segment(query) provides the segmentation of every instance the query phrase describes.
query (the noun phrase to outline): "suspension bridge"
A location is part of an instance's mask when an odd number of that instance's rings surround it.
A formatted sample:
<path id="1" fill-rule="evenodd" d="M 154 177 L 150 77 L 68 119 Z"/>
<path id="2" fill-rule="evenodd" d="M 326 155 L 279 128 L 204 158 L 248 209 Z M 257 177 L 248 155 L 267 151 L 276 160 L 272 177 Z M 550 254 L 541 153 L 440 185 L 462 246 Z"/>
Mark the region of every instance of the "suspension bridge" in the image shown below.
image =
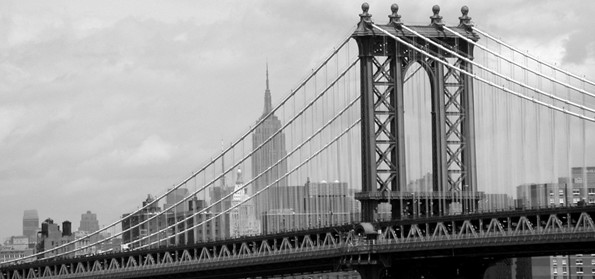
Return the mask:
<path id="1" fill-rule="evenodd" d="M 0 279 L 31 278 L 155 278 L 278 277 L 303 273 L 356 270 L 362 278 L 408 277 L 413 278 L 479 278 L 491 264 L 509 257 L 595 252 L 595 167 L 595 144 L 595 83 L 539 59 L 474 26 L 467 7 L 462 7 L 458 26 L 445 26 L 438 6 L 433 6 L 429 24 L 412 26 L 401 20 L 397 5 L 391 5 L 387 21 L 373 19 L 365 2 L 356 28 L 276 106 L 272 104 L 267 75 L 263 115 L 237 139 L 190 176 L 99 231 L 29 256 L 0 263 Z M 94 246 L 121 237 L 127 248 L 117 252 L 89 254 Z M 108 237 L 97 237 L 107 230 L 113 231 Z"/>

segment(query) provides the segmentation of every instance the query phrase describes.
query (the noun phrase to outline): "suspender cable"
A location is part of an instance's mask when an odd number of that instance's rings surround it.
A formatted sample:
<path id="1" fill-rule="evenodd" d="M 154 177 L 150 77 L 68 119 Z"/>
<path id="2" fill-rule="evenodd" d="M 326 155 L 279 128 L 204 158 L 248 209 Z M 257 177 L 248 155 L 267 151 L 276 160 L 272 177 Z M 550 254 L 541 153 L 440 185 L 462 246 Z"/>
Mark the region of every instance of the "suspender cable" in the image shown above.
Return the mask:
<path id="1" fill-rule="evenodd" d="M 284 175 L 272 183 L 266 186 L 255 193 L 248 198 L 235 205 L 200 223 L 195 225 L 188 229 L 189 230 L 193 229 L 206 223 L 232 210 L 246 202 L 252 199 L 276 183 L 283 179 L 290 174 L 296 171 L 311 160 L 316 157 L 322 152 L 328 149 L 331 145 L 337 141 L 344 135 L 348 132 L 360 122 L 360 120 L 358 120 L 352 124 L 345 130 L 341 134 L 336 137 L 330 142 L 325 145 L 304 161 Z M 169 236 L 166 238 L 170 238 L 174 236 Z M 152 245 L 152 243 L 148 245 Z"/>
<path id="2" fill-rule="evenodd" d="M 243 201 L 217 214 L 199 224 L 193 225 L 189 230 L 199 226 L 231 210 L 249 200 L 255 197 L 292 173 L 324 151 L 328 149 L 329 146 L 335 142 L 356 125 L 361 120 L 357 120 L 339 135 L 332 140 L 296 167 L 284 175 L 258 191 Z M 347 106 L 303 142 L 297 146 L 290 152 L 267 169 L 267 171 L 277 166 L 281 162 L 302 148 L 302 147 L 324 131 L 328 126 L 341 116 L 359 100 L 358 96 Z M 266 171 L 246 182 L 240 189 L 236 189 L 223 198 L 224 199 L 232 195 L 246 187 L 261 176 Z M 193 214 L 198 214 L 217 204 L 215 203 L 206 207 L 199 212 Z M 162 229 L 154 234 L 160 233 L 168 230 L 171 226 Z M 142 238 L 134 241 L 136 242 L 142 240 Z M 154 244 L 150 242 L 147 246 Z M 152 236 L 149 235 L 144 237 L 146 238 Z M 167 239 L 175 236 L 168 236 Z M 189 216 L 188 219 L 193 216 Z"/>
<path id="3" fill-rule="evenodd" d="M 164 198 L 171 193 L 187 183 L 192 179 L 212 165 L 219 159 L 247 137 L 253 132 L 255 128 L 282 106 L 291 98 L 327 63 L 334 57 L 351 38 L 351 33 L 343 39 L 339 45 L 315 70 L 300 83 L 298 87 L 294 90 L 277 106 L 266 116 L 259 119 L 258 123 L 241 136 L 240 138 L 224 151 L 213 159 L 199 170 L 193 173 L 181 182 L 150 202 L 130 213 L 129 216 L 133 216 L 138 213 L 146 209 Z M 125 218 L 122 218 L 113 222 L 101 229 L 95 232 L 89 234 L 84 237 L 74 240 L 44 251 L 27 256 L 7 261 L 0 263 L 1 266 L 23 260 L 36 258 L 43 255 L 61 250 L 83 240 L 88 239 L 101 233 L 123 222 Z M 90 244 L 67 252 L 59 253 L 55 255 L 49 255 L 43 259 L 49 259 L 76 252 L 81 250 L 114 238 L 117 236 L 112 236 Z M 137 227 L 149 221 L 144 222 L 136 225 L 128 229 L 127 231 Z M 186 201 L 191 196 L 187 196 L 183 201 Z M 118 236 L 122 234 L 124 232 L 120 232 Z"/>
<path id="4" fill-rule="evenodd" d="M 595 98 L 595 94 L 588 92 L 584 90 L 558 80 L 549 76 L 548 76 L 524 66 L 496 53 L 472 40 L 460 34 L 445 26 L 444 25 L 444 29 L 452 33 L 470 43 L 493 55 L 506 61 L 514 65 L 530 72 L 534 74 L 547 79 L 553 82 L 561 85 L 565 87 L 590 96 Z M 539 64 L 542 65 L 543 63 Z"/>
<path id="5" fill-rule="evenodd" d="M 503 75 L 496 71 L 493 71 L 482 65 L 474 62 L 468 58 L 464 57 L 453 51 L 437 43 L 413 30 L 404 25 L 403 24 L 402 28 L 425 40 L 430 43 L 451 54 L 465 61 L 503 79 L 507 81 L 512 82 L 520 86 L 528 89 L 535 92 L 549 97 L 550 98 L 557 100 L 576 107 L 582 109 L 590 111 L 595 113 L 595 109 L 592 109 L 579 104 L 556 96 L 550 93 L 545 92 L 539 89 L 525 84 L 521 82 L 517 81 L 512 78 Z M 447 27 L 444 28 L 447 29 Z"/>
<path id="6" fill-rule="evenodd" d="M 458 68 L 455 66 L 451 65 L 446 62 L 411 44 L 391 34 L 378 26 L 374 24 L 372 26 L 382 32 L 403 44 L 427 56 L 435 61 L 455 70 L 465 74 L 489 85 L 500 89 L 504 91 L 514 95 L 518 97 L 532 102 L 561 112 L 572 116 L 590 121 L 595 123 L 595 117 L 587 117 L 587 116 L 569 111 L 565 108 L 561 108 L 538 100 L 532 97 L 528 97 L 517 92 L 509 89 L 504 86 L 501 86 L 480 77 L 465 70 Z"/>
<path id="7" fill-rule="evenodd" d="M 333 82 L 318 95 L 309 103 L 298 113 L 277 131 L 274 133 L 266 140 L 260 145 L 252 150 L 252 151 L 238 162 L 229 168 L 227 172 L 233 170 L 244 161 L 254 154 L 256 151 L 269 142 L 277 135 L 302 115 L 303 115 L 306 110 L 311 107 L 333 86 L 352 68 L 356 65 L 359 59 L 355 59 Z M 223 174 L 222 174 L 217 177 L 215 177 L 207 184 L 194 193 L 191 194 L 191 196 L 205 189 L 219 179 L 220 179 Z M 228 196 L 226 196 L 210 205 L 210 206 L 200 211 L 202 212 L 207 209 L 220 202 Z M 168 210 L 184 201 L 185 200 L 181 200 L 173 205 L 169 208 L 164 210 L 164 211 Z M 264 170 L 258 177 L 262 176 L 262 175 L 267 173 L 270 170 Z M 152 219 L 157 218 L 154 216 L 144 221 L 145 222 Z M 134 242 L 135 244 L 138 240 Z M 249 183 L 244 184 L 248 185 Z M 139 223 L 139 225 L 143 223 Z M 92 246 L 92 244 L 88 246 Z"/>
<path id="8" fill-rule="evenodd" d="M 241 160 L 232 166 L 224 173 L 214 178 L 207 184 L 191 194 L 187 197 L 175 203 L 162 211 L 165 212 L 184 202 L 192 196 L 202 191 L 222 177 L 224 174 L 233 170 L 241 163 L 247 159 L 259 149 L 270 141 L 274 136 L 282 131 L 309 108 L 320 98 L 324 95 L 329 88 L 327 88 L 321 93 L 304 108 L 300 112 L 295 115 L 293 119 L 288 122 L 266 140 L 259 146 L 253 150 Z M 47 258 L 52 258 L 65 255 L 88 248 L 121 235 L 125 232 L 123 231 L 104 239 L 87 245 L 85 245 L 73 250 L 52 255 Z M 223 153 L 214 159 L 211 159 L 210 163 L 199 171 L 193 174 L 193 176 L 180 183 L 172 189 L 177 189 L 186 183 L 195 176 L 202 172 L 210 165 L 211 165 L 225 153 Z M 58 250 L 74 243 L 82 239 L 77 239 L 77 240 L 52 249 L 47 251 L 21 258 L 21 260 L 46 253 Z M 154 219 L 160 215 L 154 215 L 129 228 L 129 230 L 140 226 Z M 359 59 L 355 59 L 352 63 L 331 85 L 332 86 L 356 64 Z M 232 147 L 236 145 L 248 135 L 250 135 L 247 133 L 239 140 L 226 150 L 227 153 Z M 130 214 L 130 216 L 141 211 L 144 207 Z M 173 190 L 169 190 L 166 194 L 164 194 L 159 198 L 163 198 Z M 292 96 L 296 93 L 298 89 L 292 90 Z M 122 221 L 121 220 L 112 225 L 112 227 Z M 253 131 L 256 128 L 252 128 L 249 130 Z M 279 104 L 276 109 L 280 108 Z M 4 262 L 3 264 L 10 263 L 8 262 Z M 287 98 L 283 101 L 286 102 Z M 261 118 L 265 119 L 266 117 Z"/>
<path id="9" fill-rule="evenodd" d="M 571 73 L 571 72 L 561 69 L 560 68 L 550 64 L 541 61 L 537 58 L 521 51 L 488 34 L 476 28 L 473 28 L 473 30 L 488 38 L 493 40 L 514 51 L 521 54 L 526 57 L 536 62 L 544 65 L 554 70 L 565 74 L 581 81 L 589 84 L 595 86 L 595 82 L 587 80 L 587 79 L 576 75 Z"/>

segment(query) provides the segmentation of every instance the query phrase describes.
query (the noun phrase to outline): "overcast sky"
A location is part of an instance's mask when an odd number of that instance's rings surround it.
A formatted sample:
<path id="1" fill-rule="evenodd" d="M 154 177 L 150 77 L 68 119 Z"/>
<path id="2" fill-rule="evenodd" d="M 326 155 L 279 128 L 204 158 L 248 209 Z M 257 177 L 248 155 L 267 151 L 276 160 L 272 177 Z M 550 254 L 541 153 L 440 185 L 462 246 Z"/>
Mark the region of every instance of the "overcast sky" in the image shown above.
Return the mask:
<path id="1" fill-rule="evenodd" d="M 22 233 L 22 216 L 25 209 L 38 209 L 40 220 L 50 217 L 57 222 L 72 220 L 74 229 L 78 228 L 81 213 L 90 210 L 97 213 L 101 224 L 106 224 L 141 203 L 148 193 L 162 192 L 195 170 L 219 150 L 221 141 L 230 142 L 255 121 L 262 111 L 265 63 L 268 57 L 273 101 L 281 99 L 341 40 L 358 21 L 362 1 L 106 1 L 9 1 L 1 0 L 0 9 L 0 240 Z M 441 2 L 443 20 L 450 25 L 457 25 L 461 5 L 467 5 L 477 26 L 516 46 L 595 80 L 595 16 L 595 1 L 477 1 Z M 435 0 L 398 3 L 404 23 L 428 23 Z M 391 1 L 369 1 L 374 22 L 387 22 Z"/>

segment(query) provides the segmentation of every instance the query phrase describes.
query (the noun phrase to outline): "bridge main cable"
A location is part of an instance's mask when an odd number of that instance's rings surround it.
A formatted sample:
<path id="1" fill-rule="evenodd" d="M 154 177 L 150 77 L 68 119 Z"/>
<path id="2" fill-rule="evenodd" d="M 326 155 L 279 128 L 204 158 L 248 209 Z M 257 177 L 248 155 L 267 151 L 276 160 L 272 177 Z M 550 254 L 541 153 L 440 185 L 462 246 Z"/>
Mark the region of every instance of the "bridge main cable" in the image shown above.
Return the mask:
<path id="1" fill-rule="evenodd" d="M 459 58 L 490 73 L 506 80 L 514 83 L 520 86 L 535 92 L 546 96 L 550 98 L 576 107 L 585 110 L 595 113 L 595 109 L 590 108 L 580 104 L 556 96 L 550 93 L 545 92 L 537 88 L 535 88 L 509 77 L 503 75 L 471 60 L 445 47 L 422 35 L 408 27 L 403 24 L 402 28 L 408 31 L 430 43 L 449 53 L 454 55 Z M 462 37 L 464 37 L 459 34 L 451 30 L 446 27 L 443 28 Z"/>
<path id="2" fill-rule="evenodd" d="M 375 24 L 371 24 L 373 28 L 377 29 L 388 36 L 413 49 L 429 57 L 435 61 L 455 70 L 465 74 L 489 85 L 500 89 L 514 95 L 518 97 L 532 102 L 558 111 L 569 115 L 595 123 L 595 117 L 591 118 L 581 114 L 575 113 L 559 107 L 537 100 L 533 97 L 529 97 L 509 89 L 504 86 L 500 86 L 492 82 L 482 78 L 463 69 L 458 68 L 445 62 L 433 55 L 413 45 L 398 37 L 391 34 L 385 30 L 381 28 Z"/>
<path id="3" fill-rule="evenodd" d="M 196 194 L 201 192 L 214 183 L 227 173 L 235 169 L 240 164 L 247 159 L 259 149 L 269 142 L 274 137 L 282 131 L 294 121 L 308 109 L 342 78 L 352 67 L 356 65 L 359 59 L 355 59 L 330 85 L 319 94 L 305 107 L 283 126 L 247 155 L 221 174 L 213 179 L 208 183 L 195 191 L 185 198 L 175 203 L 162 211 L 166 212 L 182 203 Z M 65 255 L 91 247 L 95 245 L 124 234 L 125 230 L 113 235 L 108 238 L 76 248 L 76 249 L 60 253 L 56 255 L 51 255 L 54 257 Z M 146 223 L 158 217 L 160 215 L 152 215 L 152 216 L 127 229 L 127 231 Z M 136 243 L 135 241 L 130 243 Z"/>
<path id="4" fill-rule="evenodd" d="M 185 218 L 165 228 L 150 235 L 144 236 L 143 238 L 130 242 L 132 244 L 136 243 L 164 231 L 188 220 L 232 196 L 249 185 L 264 174 L 271 170 L 281 162 L 286 159 L 314 137 L 320 133 L 355 103 L 359 99 L 359 95 L 329 121 L 306 140 L 285 156 L 265 170 L 249 181 L 242 187 L 237 190 L 235 190 L 192 215 Z M 360 58 L 356 59 L 330 84 L 313 100 L 294 117 L 290 120 L 274 134 L 270 136 L 268 140 L 264 142 L 258 147 L 236 163 L 231 167 L 230 167 L 228 171 L 233 170 L 265 144 L 277 134 L 284 130 L 288 126 L 296 120 L 300 116 L 329 90 L 352 68 L 356 65 Z M 189 195 L 191 196 L 196 194 L 212 184 L 219 179 L 223 175 L 220 175 L 204 186 Z M 181 201 L 175 204 L 174 204 L 164 211 L 166 211 L 178 205 Z M 186 232 L 186 231 L 177 233 L 180 234 Z M 156 218 L 154 215 L 152 218 Z"/>
<path id="5" fill-rule="evenodd" d="M 553 82 L 561 85 L 565 87 L 587 95 L 595 98 L 595 94 L 589 92 L 583 89 L 578 88 L 569 84 L 563 82 L 551 77 L 538 72 L 518 63 L 511 60 L 501 55 L 496 53 L 484 46 L 475 42 L 455 31 L 445 26 L 443 26 L 444 29 L 452 33 L 457 36 L 487 52 L 510 63 L 514 65 Z"/>
<path id="6" fill-rule="evenodd" d="M 203 225 L 249 201 L 250 200 L 296 171 L 317 156 L 323 151 L 327 149 L 355 126 L 360 123 L 361 119 L 359 119 L 354 122 L 340 134 L 297 166 L 258 191 L 249 197 L 207 219 L 184 230 L 175 235 L 171 235 L 140 247 L 139 248 L 149 247 L 151 245 L 160 243 L 162 241 L 167 240 L 180 234 L 183 234 L 195 228 Z M 242 190 L 261 176 L 267 171 L 272 169 L 284 160 L 297 151 L 307 143 L 311 141 L 315 136 L 319 134 L 335 120 L 354 104 L 359 100 L 360 96 L 357 96 L 353 101 L 333 118 L 311 136 L 285 156 L 260 174 L 249 181 L 244 186 L 233 191 L 223 198 L 216 202 L 187 217 L 183 220 L 179 221 L 176 225 L 192 218 L 210 208 L 224 199 L 230 197 L 234 194 Z M 166 227 L 160 231 L 152 233 L 154 235 L 167 230 Z M 171 225 L 169 228 L 174 226 Z M 145 236 L 146 238 L 150 236 Z"/>
<path id="7" fill-rule="evenodd" d="M 177 189 L 184 185 L 211 166 L 219 159 L 229 152 L 252 133 L 262 122 L 277 111 L 313 78 L 351 39 L 351 32 L 342 41 L 341 39 L 339 46 L 334 48 L 332 52 L 305 78 L 299 84 L 295 89 L 291 90 L 290 94 L 284 99 L 266 115 L 260 118 L 254 126 L 253 126 L 232 144 L 199 170 L 193 173 L 188 177 L 152 201 L 133 211 L 128 215 L 133 215 L 144 210 L 153 204 L 158 202 L 165 197 Z M 125 218 L 121 218 L 104 227 L 85 236 L 47 250 L 30 255 L 2 262 L 0 262 L 0 266 L 28 259 L 33 259 L 48 253 L 54 252 L 75 244 L 84 240 L 88 239 L 116 226 L 122 222 Z M 50 259 L 79 251 L 107 241 L 123 234 L 124 231 L 121 232 L 87 245 L 84 245 L 69 251 L 46 256 L 44 259 Z M 126 232 L 133 229 L 149 221 L 147 219 L 127 229 Z M 234 169 L 230 169 L 220 176 L 223 176 Z M 186 197 L 188 200 L 191 196 Z M 183 199 L 180 203 L 184 201 Z"/>
<path id="8" fill-rule="evenodd" d="M 568 71 L 562 69 L 553 65 L 546 63 L 542 61 L 537 58 L 523 52 L 512 46 L 507 44 L 501 40 L 494 37 L 485 32 L 482 31 L 475 27 L 474 26 L 473 30 L 488 38 L 493 40 L 513 51 L 518 53 L 538 63 L 546 66 L 556 71 L 563 73 L 581 81 L 589 84 L 595 87 L 595 82 L 589 80 L 583 77 L 578 76 Z"/>

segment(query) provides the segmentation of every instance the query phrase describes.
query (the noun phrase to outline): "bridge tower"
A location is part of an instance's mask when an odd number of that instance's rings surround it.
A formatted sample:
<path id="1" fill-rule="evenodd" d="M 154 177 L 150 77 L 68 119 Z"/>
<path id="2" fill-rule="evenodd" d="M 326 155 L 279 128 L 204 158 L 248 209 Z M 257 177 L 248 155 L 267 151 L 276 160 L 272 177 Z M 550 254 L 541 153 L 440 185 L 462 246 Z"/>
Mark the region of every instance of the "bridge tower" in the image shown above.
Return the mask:
<path id="1" fill-rule="evenodd" d="M 362 221 L 372 221 L 379 202 L 390 202 L 392 210 L 392 220 L 414 215 L 413 204 L 420 208 L 414 212 L 419 216 L 434 216 L 451 214 L 456 205 L 458 213 L 471 212 L 476 208 L 481 195 L 476 188 L 476 167 L 474 133 L 474 110 L 472 78 L 451 69 L 398 41 L 374 27 L 368 4 L 364 3 L 357 28 L 351 36 L 357 41 L 359 50 L 361 83 L 362 175 L 362 192 L 355 194 L 362 206 Z M 406 193 L 406 157 L 403 87 L 406 73 L 410 66 L 416 62 L 420 64 L 427 75 L 431 87 L 432 157 L 433 183 L 431 192 L 419 193 Z M 470 72 L 472 71 L 471 65 L 438 48 L 403 28 L 397 5 L 391 5 L 392 13 L 387 24 L 376 26 L 424 50 L 450 64 Z M 407 26 L 418 33 L 468 58 L 473 59 L 473 45 L 443 30 L 442 18 L 439 14 L 440 9 L 437 5 L 432 8 L 433 13 L 430 24 L 426 26 Z M 463 7 L 459 25 L 451 28 L 476 42 L 480 38 L 473 32 L 467 6 Z"/>

